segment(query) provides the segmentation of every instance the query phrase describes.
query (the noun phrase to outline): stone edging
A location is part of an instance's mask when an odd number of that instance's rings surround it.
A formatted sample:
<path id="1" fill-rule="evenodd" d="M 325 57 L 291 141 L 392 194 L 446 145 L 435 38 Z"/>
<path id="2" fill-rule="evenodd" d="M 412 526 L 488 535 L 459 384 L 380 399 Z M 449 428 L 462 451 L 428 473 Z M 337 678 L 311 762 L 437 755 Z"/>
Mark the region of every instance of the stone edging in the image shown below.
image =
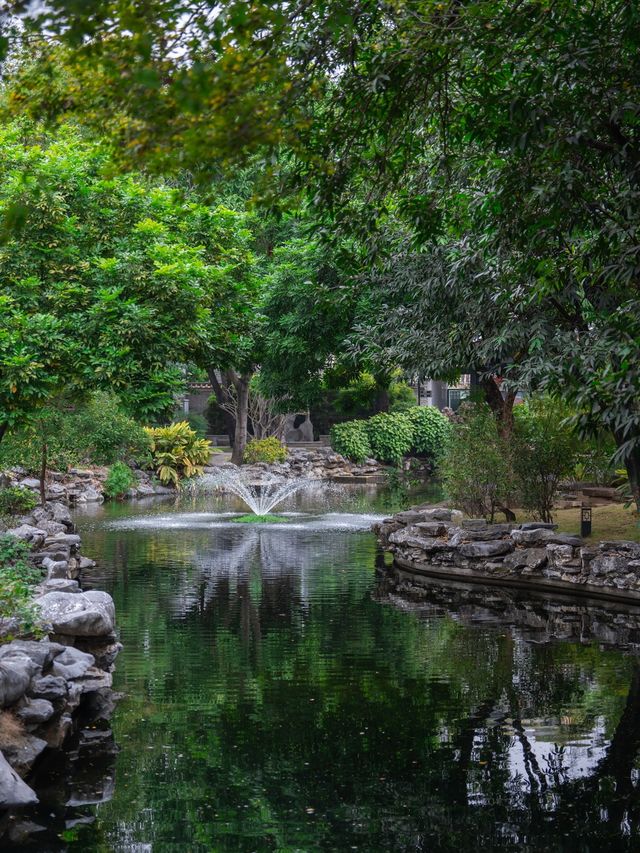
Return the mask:
<path id="1" fill-rule="evenodd" d="M 546 589 L 621 600 L 640 599 L 640 542 L 612 541 L 589 544 L 579 537 L 556 532 L 555 525 L 533 522 L 521 524 L 490 524 L 482 519 L 463 519 L 460 512 L 446 508 L 424 505 L 402 512 L 373 525 L 373 529 L 382 548 L 392 553 L 398 565 L 421 574 L 501 585 Z"/>
<path id="2" fill-rule="evenodd" d="M 95 590 L 81 591 L 78 579 L 83 570 L 96 564 L 80 554 L 81 543 L 68 510 L 62 503 L 49 503 L 21 519 L 21 523 L 5 533 L 30 543 L 32 561 L 46 570 L 46 577 L 37 589 L 34 600 L 48 636 L 41 640 L 17 639 L 0 646 L 0 809 L 8 809 L 38 803 L 37 795 L 23 779 L 46 748 L 59 748 L 73 730 L 75 717 L 81 712 L 92 720 L 108 719 L 113 709 L 112 674 L 115 659 L 121 648 L 115 632 L 115 611 L 112 598 L 108 593 Z M 1 626 L 4 636 L 16 628 L 10 619 Z"/>

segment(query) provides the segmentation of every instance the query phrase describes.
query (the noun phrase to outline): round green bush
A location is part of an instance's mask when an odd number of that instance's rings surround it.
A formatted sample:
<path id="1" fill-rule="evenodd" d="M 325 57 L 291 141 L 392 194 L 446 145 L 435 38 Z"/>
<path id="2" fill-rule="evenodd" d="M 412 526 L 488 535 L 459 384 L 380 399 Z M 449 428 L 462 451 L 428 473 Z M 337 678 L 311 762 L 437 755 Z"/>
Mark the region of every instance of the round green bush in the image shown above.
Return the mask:
<path id="1" fill-rule="evenodd" d="M 358 463 L 362 462 L 367 458 L 372 456 L 372 449 L 369 440 L 365 420 L 353 420 L 334 425 L 331 430 L 331 445 L 334 450 L 346 458 Z"/>
<path id="2" fill-rule="evenodd" d="M 37 496 L 30 490 L 26 488 L 17 486 L 0 489 L 0 516 L 8 516 L 24 514 L 34 509 L 38 502 Z"/>
<path id="3" fill-rule="evenodd" d="M 366 430 L 373 455 L 377 460 L 397 465 L 402 461 L 403 457 L 411 452 L 413 437 L 413 430 L 411 422 L 406 414 L 398 414 L 381 413 L 374 416 L 366 421 Z"/>
<path id="4" fill-rule="evenodd" d="M 260 462 L 271 463 L 280 463 L 285 461 L 287 456 L 287 449 L 278 438 L 272 436 L 262 439 L 254 439 L 247 443 L 243 459 L 244 463 L 249 464 Z"/>
<path id="5" fill-rule="evenodd" d="M 418 454 L 427 456 L 432 459 L 438 458 L 446 448 L 451 435 L 451 423 L 445 415 L 433 406 L 415 406 L 405 413 L 410 422 L 413 430 L 412 451 Z"/>

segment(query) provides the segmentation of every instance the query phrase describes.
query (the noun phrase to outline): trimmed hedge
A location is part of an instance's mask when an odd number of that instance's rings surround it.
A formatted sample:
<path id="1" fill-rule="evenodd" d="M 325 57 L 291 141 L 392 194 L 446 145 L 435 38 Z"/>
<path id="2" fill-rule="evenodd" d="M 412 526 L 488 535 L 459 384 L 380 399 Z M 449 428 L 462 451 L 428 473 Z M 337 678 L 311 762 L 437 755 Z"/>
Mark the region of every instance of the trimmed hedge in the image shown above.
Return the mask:
<path id="1" fill-rule="evenodd" d="M 447 446 L 451 433 L 451 426 L 447 418 L 437 408 L 416 406 L 403 413 L 381 413 L 366 420 L 354 420 L 335 425 L 331 431 L 331 444 L 333 449 L 352 461 L 361 462 L 366 458 L 371 456 L 382 462 L 399 465 L 403 458 L 412 453 L 426 456 L 435 461 Z"/>
<path id="2" fill-rule="evenodd" d="M 367 422 L 363 420 L 354 420 L 334 425 L 331 430 L 331 446 L 336 452 L 353 461 L 359 463 L 372 456 L 372 451 L 366 427 Z"/>
<path id="3" fill-rule="evenodd" d="M 411 423 L 413 430 L 412 452 L 435 459 L 441 454 L 446 447 L 450 439 L 452 431 L 450 420 L 434 406 L 416 406 L 407 411 L 405 415 Z"/>

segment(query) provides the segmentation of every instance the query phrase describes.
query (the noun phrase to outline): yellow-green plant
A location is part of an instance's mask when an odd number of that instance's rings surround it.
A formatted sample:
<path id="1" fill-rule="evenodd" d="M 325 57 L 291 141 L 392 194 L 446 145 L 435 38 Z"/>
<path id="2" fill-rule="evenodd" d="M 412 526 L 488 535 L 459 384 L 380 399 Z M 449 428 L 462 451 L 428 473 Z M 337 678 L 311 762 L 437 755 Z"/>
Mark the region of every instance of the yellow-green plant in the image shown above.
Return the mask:
<path id="1" fill-rule="evenodd" d="M 208 440 L 200 438 L 185 420 L 165 427 L 144 427 L 151 441 L 150 448 L 153 466 L 163 484 L 173 483 L 177 487 L 181 478 L 189 478 L 201 474 L 204 466 L 207 462 L 211 452 L 211 444 Z"/>

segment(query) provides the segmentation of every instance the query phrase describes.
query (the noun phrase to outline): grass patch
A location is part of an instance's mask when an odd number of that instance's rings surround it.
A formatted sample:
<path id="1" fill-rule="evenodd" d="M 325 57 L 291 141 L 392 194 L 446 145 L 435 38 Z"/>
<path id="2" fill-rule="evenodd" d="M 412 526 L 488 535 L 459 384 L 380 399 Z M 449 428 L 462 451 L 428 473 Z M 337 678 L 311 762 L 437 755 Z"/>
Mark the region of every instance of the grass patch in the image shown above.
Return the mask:
<path id="1" fill-rule="evenodd" d="M 640 520 L 631 507 L 625 508 L 623 504 L 616 503 L 592 507 L 592 534 L 588 541 L 612 540 L 617 539 L 635 541 L 640 541 Z M 558 524 L 559 531 L 576 535 L 580 535 L 580 509 L 575 507 L 570 509 L 554 509 L 553 514 L 554 522 Z M 518 521 L 531 520 L 531 517 L 522 511 L 516 511 Z"/>
<path id="2" fill-rule="evenodd" d="M 247 514 L 233 518 L 232 521 L 236 523 L 254 523 L 258 524 L 282 522 L 287 520 L 281 516 L 269 514 L 263 515 Z"/>

